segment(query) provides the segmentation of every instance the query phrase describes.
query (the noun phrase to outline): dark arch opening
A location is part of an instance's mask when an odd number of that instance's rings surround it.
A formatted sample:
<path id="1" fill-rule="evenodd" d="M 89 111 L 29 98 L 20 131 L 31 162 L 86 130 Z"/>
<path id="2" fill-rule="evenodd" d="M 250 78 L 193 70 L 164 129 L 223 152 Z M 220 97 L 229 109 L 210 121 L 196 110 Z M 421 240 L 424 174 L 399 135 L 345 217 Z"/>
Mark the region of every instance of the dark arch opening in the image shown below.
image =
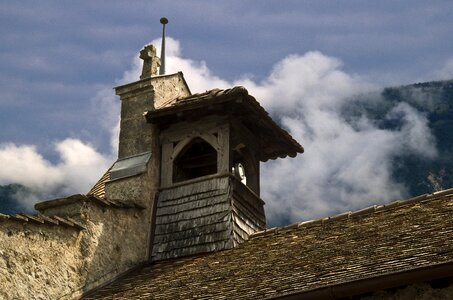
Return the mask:
<path id="1" fill-rule="evenodd" d="M 179 182 L 204 176 L 217 173 L 217 151 L 207 142 L 201 138 L 195 138 L 179 153 L 173 163 L 173 182 Z"/>

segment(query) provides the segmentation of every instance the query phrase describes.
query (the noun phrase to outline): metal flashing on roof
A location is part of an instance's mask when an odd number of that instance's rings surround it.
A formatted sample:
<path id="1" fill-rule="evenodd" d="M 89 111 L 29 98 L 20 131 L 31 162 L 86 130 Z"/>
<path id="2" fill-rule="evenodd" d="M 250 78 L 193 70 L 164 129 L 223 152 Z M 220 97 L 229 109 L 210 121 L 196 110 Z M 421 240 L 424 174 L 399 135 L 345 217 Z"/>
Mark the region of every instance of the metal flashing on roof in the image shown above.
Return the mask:
<path id="1" fill-rule="evenodd" d="M 115 162 L 110 171 L 110 181 L 129 177 L 141 174 L 147 171 L 147 164 L 151 156 L 151 152 L 145 152 L 140 154 L 120 159 Z"/>

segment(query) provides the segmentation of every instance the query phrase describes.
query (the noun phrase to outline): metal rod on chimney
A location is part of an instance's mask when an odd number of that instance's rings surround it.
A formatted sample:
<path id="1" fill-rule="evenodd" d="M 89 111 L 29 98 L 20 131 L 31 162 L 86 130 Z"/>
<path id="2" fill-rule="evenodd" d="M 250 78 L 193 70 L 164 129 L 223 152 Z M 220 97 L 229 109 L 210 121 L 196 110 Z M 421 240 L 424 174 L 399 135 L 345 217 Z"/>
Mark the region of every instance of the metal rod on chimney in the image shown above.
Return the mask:
<path id="1" fill-rule="evenodd" d="M 165 73 L 165 26 L 168 22 L 168 19 L 164 17 L 163 16 L 160 20 L 160 22 L 163 26 L 162 36 L 161 51 L 161 55 L 160 59 L 161 63 L 159 73 L 159 75 L 164 75 Z"/>

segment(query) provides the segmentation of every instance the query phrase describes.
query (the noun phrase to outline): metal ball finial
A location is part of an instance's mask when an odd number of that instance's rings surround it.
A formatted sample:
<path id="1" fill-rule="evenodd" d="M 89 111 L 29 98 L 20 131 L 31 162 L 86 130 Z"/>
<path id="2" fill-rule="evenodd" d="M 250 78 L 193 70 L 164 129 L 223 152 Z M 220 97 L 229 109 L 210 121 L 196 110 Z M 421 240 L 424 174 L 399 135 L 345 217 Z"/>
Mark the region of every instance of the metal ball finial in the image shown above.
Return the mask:
<path id="1" fill-rule="evenodd" d="M 160 23 L 164 25 L 168 23 L 168 19 L 166 17 L 162 17 L 160 20 Z"/>

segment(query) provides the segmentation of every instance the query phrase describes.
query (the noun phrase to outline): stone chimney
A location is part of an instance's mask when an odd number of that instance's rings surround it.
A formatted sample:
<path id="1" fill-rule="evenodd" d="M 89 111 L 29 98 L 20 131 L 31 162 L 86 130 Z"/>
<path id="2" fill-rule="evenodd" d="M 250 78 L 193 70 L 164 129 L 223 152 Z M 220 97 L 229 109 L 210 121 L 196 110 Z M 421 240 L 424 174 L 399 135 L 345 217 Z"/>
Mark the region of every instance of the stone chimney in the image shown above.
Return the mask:
<path id="1" fill-rule="evenodd" d="M 120 96 L 121 104 L 121 114 L 118 159 L 111 169 L 109 176 L 110 180 L 105 185 L 106 198 L 133 202 L 144 206 L 149 210 L 148 219 L 143 221 L 149 222 L 151 227 L 151 218 L 155 195 L 158 189 L 160 152 L 158 133 L 156 126 L 147 122 L 144 116 L 145 112 L 154 110 L 159 107 L 173 103 L 177 98 L 189 96 L 190 92 L 181 72 L 162 76 L 157 75 L 160 63 L 160 59 L 156 55 L 156 48 L 152 45 L 147 45 L 140 52 L 140 57 L 143 61 L 143 67 L 140 80 L 120 86 L 115 88 L 116 94 Z"/>

